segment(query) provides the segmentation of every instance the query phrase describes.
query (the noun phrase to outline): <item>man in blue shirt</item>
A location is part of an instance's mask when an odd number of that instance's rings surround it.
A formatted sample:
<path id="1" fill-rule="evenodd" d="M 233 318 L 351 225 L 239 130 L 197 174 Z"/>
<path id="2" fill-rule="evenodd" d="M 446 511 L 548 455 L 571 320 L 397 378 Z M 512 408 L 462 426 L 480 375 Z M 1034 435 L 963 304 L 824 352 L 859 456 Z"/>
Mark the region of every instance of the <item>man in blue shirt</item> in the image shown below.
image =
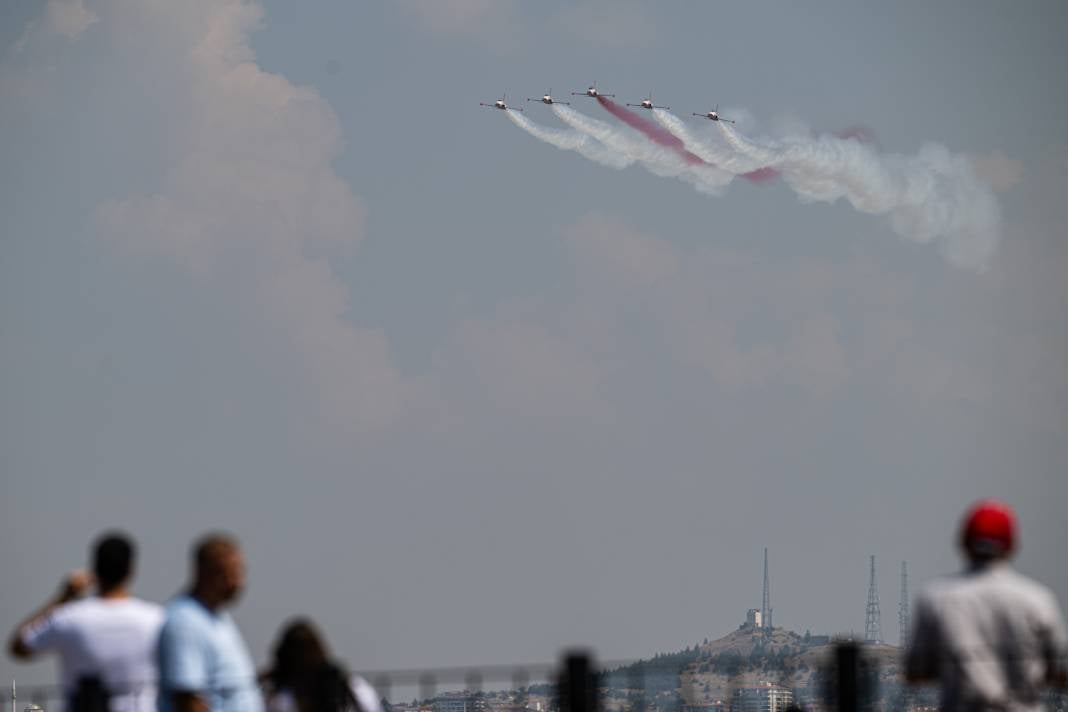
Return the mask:
<path id="1" fill-rule="evenodd" d="M 263 706 L 251 657 L 238 629 L 225 608 L 237 600 L 244 585 L 244 563 L 237 541 L 227 535 L 215 534 L 200 539 L 193 552 L 194 578 L 190 592 L 179 596 L 167 606 L 165 622 L 159 638 L 159 712 L 262 712 Z"/>

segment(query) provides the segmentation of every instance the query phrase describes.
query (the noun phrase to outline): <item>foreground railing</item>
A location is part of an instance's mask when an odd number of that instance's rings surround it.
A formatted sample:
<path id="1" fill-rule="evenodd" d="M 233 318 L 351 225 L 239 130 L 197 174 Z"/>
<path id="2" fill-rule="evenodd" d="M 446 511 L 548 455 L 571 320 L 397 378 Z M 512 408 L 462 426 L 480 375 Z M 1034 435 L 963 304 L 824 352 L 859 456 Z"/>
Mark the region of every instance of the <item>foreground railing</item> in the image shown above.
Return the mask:
<path id="1" fill-rule="evenodd" d="M 558 664 L 492 665 L 423 669 L 367 671 L 360 675 L 374 687 L 383 712 L 726 712 L 759 709 L 775 712 L 800 709 L 851 712 L 874 709 L 901 710 L 929 708 L 937 703 L 933 689 L 916 692 L 892 676 L 881 675 L 874 658 L 856 643 L 842 642 L 832 647 L 832 652 L 816 673 L 804 676 L 804 686 L 796 668 L 759 674 L 766 678 L 754 684 L 754 671 L 748 668 L 731 675 L 724 695 L 713 698 L 696 678 L 694 660 L 683 656 L 667 656 L 641 661 L 613 661 L 599 665 L 583 650 L 566 653 Z M 155 690 L 153 685 L 127 686 L 127 694 L 111 695 L 109 707 L 93 706 L 92 701 L 66 707 L 62 688 L 55 685 L 13 689 L 11 694 L 0 695 L 0 712 L 33 710 L 51 712 L 155 712 Z M 1047 700 L 1051 709 L 1065 709 L 1063 693 L 1050 693 Z"/>

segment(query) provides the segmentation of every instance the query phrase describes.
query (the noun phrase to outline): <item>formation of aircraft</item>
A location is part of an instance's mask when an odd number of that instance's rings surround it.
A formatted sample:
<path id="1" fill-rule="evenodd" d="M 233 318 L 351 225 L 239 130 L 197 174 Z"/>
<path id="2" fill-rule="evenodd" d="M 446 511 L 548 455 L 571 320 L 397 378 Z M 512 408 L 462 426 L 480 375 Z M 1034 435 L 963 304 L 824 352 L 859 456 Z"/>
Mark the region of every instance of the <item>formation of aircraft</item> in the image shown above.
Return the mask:
<path id="1" fill-rule="evenodd" d="M 509 107 L 505 100 L 506 95 L 502 95 L 502 97 L 491 104 L 491 103 L 480 102 L 480 106 L 488 108 L 494 108 L 500 110 L 504 110 L 523 111 L 522 108 Z"/>
<path id="2" fill-rule="evenodd" d="M 545 94 L 539 99 L 531 98 L 527 98 L 527 101 L 540 101 L 540 102 L 548 105 L 557 104 L 563 104 L 568 105 L 571 103 L 569 102 L 560 101 L 555 99 L 551 96 L 551 87 L 549 92 Z"/>
<path id="3" fill-rule="evenodd" d="M 651 98 L 651 91 L 648 97 L 637 104 L 628 103 L 627 106 L 648 109 L 650 110 L 656 108 L 667 110 L 671 107 L 665 106 L 654 105 Z"/>
<path id="4" fill-rule="evenodd" d="M 592 98 L 605 97 L 615 98 L 615 94 L 602 94 L 597 88 L 595 80 L 585 91 L 572 91 L 571 96 L 584 96 Z M 670 110 L 670 107 L 663 105 L 654 105 L 651 91 L 647 98 L 636 104 L 629 103 L 625 104 L 630 107 L 642 108 L 647 110 L 656 109 Z M 692 112 L 692 115 L 719 122 L 736 123 L 734 120 L 722 117 L 718 114 L 718 103 L 713 110 L 701 113 Z M 560 104 L 570 105 L 570 102 L 561 101 L 554 98 L 551 89 L 539 98 L 527 98 L 526 102 L 537 101 L 547 105 Z M 523 111 L 523 109 L 508 106 L 505 100 L 505 94 L 501 98 L 492 103 L 480 102 L 480 106 L 488 108 L 495 108 L 499 110 L 506 110 Z"/>

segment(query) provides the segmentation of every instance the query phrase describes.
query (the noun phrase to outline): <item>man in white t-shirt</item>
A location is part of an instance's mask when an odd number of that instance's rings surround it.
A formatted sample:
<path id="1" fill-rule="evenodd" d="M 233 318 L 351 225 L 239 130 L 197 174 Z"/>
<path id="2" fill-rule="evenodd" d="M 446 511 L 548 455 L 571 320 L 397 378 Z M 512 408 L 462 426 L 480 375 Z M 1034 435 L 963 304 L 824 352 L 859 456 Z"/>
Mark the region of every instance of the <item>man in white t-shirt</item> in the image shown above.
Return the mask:
<path id="1" fill-rule="evenodd" d="M 19 660 L 31 660 L 40 653 L 56 651 L 60 656 L 64 693 L 71 707 L 78 696 L 98 694 L 101 688 L 109 696 L 111 712 L 129 712 L 152 708 L 156 694 L 155 650 L 163 620 L 163 610 L 159 605 L 134 598 L 129 590 L 134 568 L 135 548 L 130 538 L 120 533 L 109 533 L 98 539 L 93 548 L 93 572 L 75 571 L 65 579 L 57 596 L 21 623 L 10 638 L 10 653 Z M 95 581 L 97 596 L 81 598 Z"/>
<path id="2" fill-rule="evenodd" d="M 1043 709 L 1042 694 L 1049 686 L 1062 687 L 1068 684 L 1068 632 L 1054 593 L 1045 586 L 1014 571 L 1008 562 L 1016 547 L 1015 517 L 1008 505 L 988 499 L 976 504 L 965 516 L 959 541 L 968 563 L 965 572 L 933 582 L 919 595 L 914 616 L 914 626 L 905 656 L 906 676 L 912 683 L 939 682 L 941 689 L 941 710 L 952 712 L 959 710 L 996 710 L 1000 712 L 1035 712 Z"/>

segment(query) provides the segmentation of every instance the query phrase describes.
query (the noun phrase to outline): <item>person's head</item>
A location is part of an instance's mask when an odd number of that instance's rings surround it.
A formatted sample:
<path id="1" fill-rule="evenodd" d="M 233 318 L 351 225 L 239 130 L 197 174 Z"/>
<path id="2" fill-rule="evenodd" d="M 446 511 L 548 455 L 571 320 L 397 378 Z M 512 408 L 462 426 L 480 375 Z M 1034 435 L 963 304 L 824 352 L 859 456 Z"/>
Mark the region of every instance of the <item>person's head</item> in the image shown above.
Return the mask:
<path id="1" fill-rule="evenodd" d="M 329 655 L 326 646 L 314 625 L 308 619 L 298 618 L 290 621 L 284 626 L 273 651 L 273 666 L 275 682 L 281 687 L 290 686 L 307 677 L 328 663 Z"/>
<path id="2" fill-rule="evenodd" d="M 991 499 L 976 502 L 965 514 L 960 531 L 960 546 L 971 563 L 984 563 L 1011 557 L 1016 548 L 1017 541 L 1015 516 L 1011 508 L 1005 503 Z"/>
<path id="3" fill-rule="evenodd" d="M 236 600 L 240 595 L 245 583 L 244 561 L 237 540 L 228 534 L 214 533 L 205 536 L 196 542 L 193 549 L 193 584 L 194 594 L 211 607 L 218 607 Z"/>
<path id="4" fill-rule="evenodd" d="M 92 567 L 98 589 L 102 593 L 111 592 L 126 585 L 132 576 L 136 551 L 132 538 L 120 532 L 108 532 L 97 538 L 92 549 Z"/>
<path id="5" fill-rule="evenodd" d="M 336 712 L 359 710 L 359 706 L 349 686 L 347 677 L 342 668 L 330 660 L 329 652 L 322 637 L 314 625 L 307 619 L 297 618 L 285 624 L 273 651 L 273 665 L 270 675 L 271 683 L 276 691 L 286 690 L 293 694 L 299 711 Z"/>

